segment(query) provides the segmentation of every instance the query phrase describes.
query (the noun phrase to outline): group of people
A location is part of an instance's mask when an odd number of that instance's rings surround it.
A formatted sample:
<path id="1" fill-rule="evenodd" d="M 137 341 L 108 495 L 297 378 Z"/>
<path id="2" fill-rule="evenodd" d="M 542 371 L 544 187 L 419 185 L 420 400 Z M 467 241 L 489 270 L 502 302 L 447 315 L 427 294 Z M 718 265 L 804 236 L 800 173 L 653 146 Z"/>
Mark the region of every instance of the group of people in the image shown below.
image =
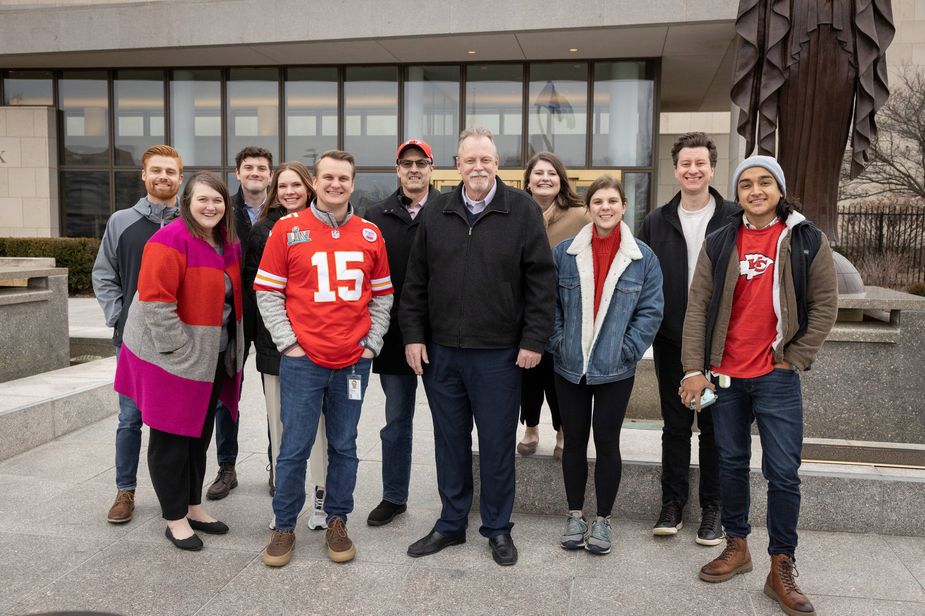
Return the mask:
<path id="1" fill-rule="evenodd" d="M 383 526 L 407 510 L 412 456 L 412 432 L 418 377 L 423 381 L 433 420 L 440 516 L 428 534 L 408 547 L 408 556 L 423 557 L 464 542 L 473 496 L 471 427 L 478 427 L 481 529 L 496 563 L 513 566 L 519 558 L 512 536 L 516 454 L 535 454 L 544 397 L 552 414 L 568 509 L 559 545 L 605 555 L 613 545 L 612 512 L 621 478 L 620 435 L 639 359 L 653 347 L 663 419 L 662 510 L 652 534 L 677 535 L 687 500 L 692 423 L 699 422 L 701 520 L 696 542 L 727 547 L 699 573 L 705 581 L 720 582 L 752 569 L 748 546 L 750 423 L 757 420 L 767 480 L 771 567 L 765 591 L 793 613 L 812 614 L 812 605 L 794 582 L 802 420 L 799 371 L 809 368 L 835 318 L 837 293 L 827 238 L 792 208 L 781 168 L 772 157 L 749 157 L 734 173 L 735 204 L 711 187 L 717 149 L 704 133 L 685 133 L 671 149 L 679 194 L 645 218 L 638 238 L 624 219 L 628 203 L 621 181 L 603 174 L 578 196 L 559 157 L 539 152 L 527 164 L 522 192 L 497 178 L 499 156 L 490 130 L 470 127 L 460 134 L 455 160 L 462 182 L 444 194 L 430 184 L 435 156 L 427 142 L 411 138 L 397 149 L 398 190 L 359 216 L 351 203 L 356 171 L 352 155 L 335 149 L 320 155 L 311 169 L 295 161 L 274 166 L 270 151 L 248 146 L 235 157 L 239 191 L 234 195 L 210 172 L 192 175 L 178 199 L 184 175 L 181 155 L 169 145 L 154 146 L 141 157 L 147 196 L 109 219 L 93 273 L 94 288 L 115 336 L 120 413 L 116 439 L 116 499 L 106 517 L 113 524 L 132 519 L 142 423 L 149 425 L 148 465 L 170 541 L 180 549 L 201 550 L 200 533 L 226 534 L 229 529 L 201 506 L 207 447 L 215 429 L 219 469 L 206 498 L 221 499 L 236 487 L 237 422 L 243 365 L 253 342 L 267 409 L 269 490 L 273 498 L 272 533 L 262 558 L 268 566 L 286 566 L 294 553 L 296 523 L 311 488 L 309 527 L 324 528 L 327 554 L 336 563 L 353 559 L 357 551 L 347 531 L 357 474 L 357 428 L 371 370 L 376 372 L 386 399 L 382 444 L 382 500 L 366 517 L 370 526 Z M 594 516 L 584 511 L 591 432 L 596 448 Z M 716 404 L 701 408 L 701 396 L 715 391 Z M 517 419 L 527 426 L 518 444 Z"/>

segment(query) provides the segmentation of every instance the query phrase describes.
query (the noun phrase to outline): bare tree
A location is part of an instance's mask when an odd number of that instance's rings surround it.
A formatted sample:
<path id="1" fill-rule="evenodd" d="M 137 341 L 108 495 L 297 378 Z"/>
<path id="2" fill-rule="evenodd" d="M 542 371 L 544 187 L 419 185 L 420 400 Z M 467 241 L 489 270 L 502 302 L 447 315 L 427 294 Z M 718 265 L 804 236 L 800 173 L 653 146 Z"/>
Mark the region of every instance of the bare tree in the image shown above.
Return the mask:
<path id="1" fill-rule="evenodd" d="M 884 195 L 917 199 L 925 199 L 925 68 L 905 64 L 898 73 L 896 87 L 892 87 L 889 99 L 877 114 L 878 136 L 870 149 L 870 164 L 859 177 L 852 179 L 849 175 L 851 157 L 850 150 L 843 161 L 839 201 L 848 201 Z"/>

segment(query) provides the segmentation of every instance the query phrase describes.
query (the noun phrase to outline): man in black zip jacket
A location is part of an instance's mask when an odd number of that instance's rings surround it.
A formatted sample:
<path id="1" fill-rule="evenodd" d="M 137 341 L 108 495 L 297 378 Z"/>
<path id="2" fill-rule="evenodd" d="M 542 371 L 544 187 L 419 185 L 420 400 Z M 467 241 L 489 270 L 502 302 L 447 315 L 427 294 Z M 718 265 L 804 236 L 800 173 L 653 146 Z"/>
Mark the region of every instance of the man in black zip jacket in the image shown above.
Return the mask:
<path id="1" fill-rule="evenodd" d="M 422 375 L 434 423 L 438 488 L 442 503 L 442 514 L 430 533 L 409 547 L 408 554 L 415 557 L 436 553 L 446 547 L 465 542 L 467 521 L 473 494 L 471 435 L 473 419 L 478 429 L 481 485 L 480 502 L 481 534 L 488 538 L 494 560 L 501 565 L 515 565 L 518 555 L 510 534 L 514 494 L 514 456 L 520 399 L 521 369 L 536 367 L 553 328 L 555 304 L 555 270 L 540 210 L 527 193 L 505 186 L 496 176 L 499 159 L 491 131 L 472 127 L 461 132 L 456 163 L 463 181 L 457 188 L 425 208 L 408 265 L 399 312 L 407 361 L 416 374 Z"/>
<path id="2" fill-rule="evenodd" d="M 676 390 L 682 377 L 681 352 L 682 329 L 688 298 L 688 290 L 700 249 L 706 235 L 724 225 L 740 208 L 722 197 L 710 184 L 717 161 L 716 145 L 703 132 L 691 132 L 680 136 L 671 149 L 675 177 L 681 189 L 670 202 L 646 215 L 639 236 L 657 255 L 663 273 L 664 317 L 653 346 L 655 369 L 658 382 L 661 411 L 664 422 L 662 434 L 662 508 L 652 533 L 657 536 L 673 536 L 683 527 L 683 510 L 689 495 L 688 481 L 692 428 L 695 412 L 680 403 Z M 720 519 L 718 455 L 714 439 L 712 415 L 709 406 L 696 415 L 699 429 L 699 499 L 702 512 L 696 543 L 707 546 L 718 545 L 724 539 Z"/>
<path id="3" fill-rule="evenodd" d="M 433 167 L 433 154 L 429 145 L 422 140 L 410 139 L 398 147 L 396 169 L 401 186 L 395 193 L 370 207 L 364 217 L 378 226 L 385 241 L 394 293 L 388 331 L 385 335 L 382 349 L 373 362 L 373 371 L 380 375 L 380 383 L 386 397 L 385 410 L 386 423 L 380 432 L 382 444 L 382 471 L 383 493 L 382 501 L 369 513 L 367 521 L 370 526 L 381 526 L 389 523 L 398 515 L 406 511 L 411 471 L 413 423 L 418 377 L 410 368 L 405 358 L 403 338 L 398 318 L 398 311 L 408 261 L 420 221 L 423 207 L 439 198 L 439 194 L 430 184 Z"/>

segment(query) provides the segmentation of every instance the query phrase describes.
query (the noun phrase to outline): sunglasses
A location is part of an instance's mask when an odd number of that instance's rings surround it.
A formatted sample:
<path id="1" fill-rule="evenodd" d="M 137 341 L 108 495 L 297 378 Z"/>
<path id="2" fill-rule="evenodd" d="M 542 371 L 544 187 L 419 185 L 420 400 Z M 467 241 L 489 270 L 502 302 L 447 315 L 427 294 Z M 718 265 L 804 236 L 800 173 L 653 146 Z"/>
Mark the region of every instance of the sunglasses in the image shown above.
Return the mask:
<path id="1" fill-rule="evenodd" d="M 399 159 L 396 161 L 398 165 L 405 169 L 409 169 L 413 166 L 415 166 L 419 169 L 424 169 L 432 164 L 432 160 L 424 158 L 426 159 L 413 160 L 407 159 Z"/>

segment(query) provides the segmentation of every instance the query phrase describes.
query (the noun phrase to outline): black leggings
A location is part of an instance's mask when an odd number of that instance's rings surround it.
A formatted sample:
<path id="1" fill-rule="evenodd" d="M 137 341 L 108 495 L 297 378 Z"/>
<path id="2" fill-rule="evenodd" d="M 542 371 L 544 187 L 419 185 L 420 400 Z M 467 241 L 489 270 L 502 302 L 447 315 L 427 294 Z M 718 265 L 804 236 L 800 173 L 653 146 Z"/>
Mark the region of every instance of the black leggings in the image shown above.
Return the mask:
<path id="1" fill-rule="evenodd" d="M 539 364 L 532 369 L 522 370 L 522 384 L 520 421 L 528 427 L 534 427 L 538 425 L 545 394 L 545 398 L 550 408 L 553 429 L 558 432 L 561 422 L 555 386 L 554 362 L 552 354 L 544 353 Z"/>
<path id="2" fill-rule="evenodd" d="M 151 428 L 147 453 L 148 464 L 153 486 L 161 506 L 163 518 L 167 520 L 177 520 L 187 517 L 189 505 L 201 505 L 202 487 L 204 482 L 207 458 L 206 453 L 212 437 L 215 419 L 215 411 L 225 372 L 224 367 L 224 352 L 219 358 L 205 420 L 201 434 L 198 438 L 178 435 Z"/>
<path id="3" fill-rule="evenodd" d="M 618 381 L 596 385 L 587 385 L 584 377 L 577 386 L 557 374 L 555 378 L 564 435 L 563 474 L 569 510 L 583 510 L 588 471 L 587 450 L 592 424 L 596 451 L 595 478 L 596 490 L 597 516 L 610 517 L 620 483 L 622 468 L 622 460 L 620 452 L 620 434 L 628 402 L 633 389 L 634 377 Z"/>

